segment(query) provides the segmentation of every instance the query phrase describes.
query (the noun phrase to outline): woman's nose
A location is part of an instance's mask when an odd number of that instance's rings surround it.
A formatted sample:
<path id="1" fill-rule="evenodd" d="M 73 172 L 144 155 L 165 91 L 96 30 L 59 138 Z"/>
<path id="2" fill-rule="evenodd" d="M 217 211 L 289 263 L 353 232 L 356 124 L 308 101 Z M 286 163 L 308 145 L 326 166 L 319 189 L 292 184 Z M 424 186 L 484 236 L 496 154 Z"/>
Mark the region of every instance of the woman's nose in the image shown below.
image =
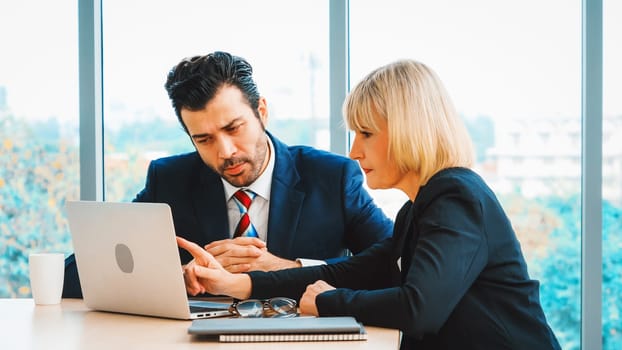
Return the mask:
<path id="1" fill-rule="evenodd" d="M 359 146 L 358 137 L 355 135 L 350 149 L 349 156 L 352 159 L 357 160 L 361 158 L 362 156 L 361 151 L 360 153 Z"/>

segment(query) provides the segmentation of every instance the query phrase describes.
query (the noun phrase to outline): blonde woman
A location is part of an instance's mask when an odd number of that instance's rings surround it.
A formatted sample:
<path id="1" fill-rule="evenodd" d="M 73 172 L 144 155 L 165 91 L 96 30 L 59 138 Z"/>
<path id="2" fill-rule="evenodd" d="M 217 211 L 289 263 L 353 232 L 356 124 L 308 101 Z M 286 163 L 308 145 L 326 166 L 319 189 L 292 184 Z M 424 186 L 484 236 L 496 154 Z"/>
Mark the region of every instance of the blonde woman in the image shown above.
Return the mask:
<path id="1" fill-rule="evenodd" d="M 473 148 L 470 138 L 441 82 L 433 71 L 423 64 L 410 60 L 401 60 L 379 68 L 368 75 L 351 91 L 344 104 L 344 117 L 349 128 L 356 133 L 349 157 L 358 161 L 365 174 L 368 187 L 375 189 L 398 188 L 410 198 L 396 216 L 393 237 L 374 245 L 346 262 L 333 265 L 268 272 L 251 272 L 247 274 L 231 274 L 220 267 L 216 260 L 198 246 L 179 238 L 179 245 L 191 252 L 196 259 L 185 271 L 187 288 L 190 294 L 205 292 L 229 295 L 239 299 L 287 296 L 300 300 L 300 312 L 321 316 L 349 315 L 368 325 L 400 329 L 403 333 L 401 349 L 560 349 L 559 345 L 547 322 L 539 302 L 539 283 L 529 277 L 525 261 L 511 224 L 494 194 L 481 178 L 470 169 L 473 162 Z"/>

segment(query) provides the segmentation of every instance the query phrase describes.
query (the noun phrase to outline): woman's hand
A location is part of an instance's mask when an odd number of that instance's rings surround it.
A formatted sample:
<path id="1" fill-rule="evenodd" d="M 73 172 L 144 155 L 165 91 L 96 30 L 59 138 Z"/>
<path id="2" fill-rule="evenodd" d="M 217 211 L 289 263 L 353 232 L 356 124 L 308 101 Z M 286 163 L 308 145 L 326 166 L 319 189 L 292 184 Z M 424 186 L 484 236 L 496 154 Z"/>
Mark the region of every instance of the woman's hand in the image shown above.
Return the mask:
<path id="1" fill-rule="evenodd" d="M 178 246 L 189 252 L 194 258 L 192 261 L 183 267 L 183 272 L 186 288 L 189 294 L 194 295 L 202 293 L 208 293 L 216 295 L 228 295 L 240 299 L 245 299 L 250 296 L 251 288 L 251 281 L 249 276 L 245 274 L 232 274 L 225 270 L 219 262 L 209 253 L 198 245 L 180 237 L 176 237 Z"/>
<path id="2" fill-rule="evenodd" d="M 319 313 L 317 309 L 316 300 L 316 296 L 326 291 L 336 289 L 321 279 L 315 282 L 315 283 L 308 285 L 305 292 L 302 296 L 300 300 L 300 306 L 299 306 L 301 314 L 305 314 L 319 316 Z"/>

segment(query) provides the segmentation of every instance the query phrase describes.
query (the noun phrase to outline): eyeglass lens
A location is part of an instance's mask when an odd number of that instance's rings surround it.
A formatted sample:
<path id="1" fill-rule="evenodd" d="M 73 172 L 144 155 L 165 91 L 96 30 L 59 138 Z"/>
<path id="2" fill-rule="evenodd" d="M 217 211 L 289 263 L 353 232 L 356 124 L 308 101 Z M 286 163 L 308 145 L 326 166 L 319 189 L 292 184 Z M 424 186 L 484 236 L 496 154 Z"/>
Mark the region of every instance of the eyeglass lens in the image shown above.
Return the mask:
<path id="1" fill-rule="evenodd" d="M 240 317 L 262 317 L 264 314 L 264 310 L 271 311 L 272 316 L 295 315 L 296 311 L 296 303 L 293 299 L 279 297 L 266 300 L 267 301 L 255 300 L 246 300 L 238 302 L 235 306 L 235 309 Z"/>
<path id="2" fill-rule="evenodd" d="M 271 309 L 279 314 L 290 314 L 296 312 L 296 303 L 294 300 L 285 298 L 274 298 L 267 301 Z"/>

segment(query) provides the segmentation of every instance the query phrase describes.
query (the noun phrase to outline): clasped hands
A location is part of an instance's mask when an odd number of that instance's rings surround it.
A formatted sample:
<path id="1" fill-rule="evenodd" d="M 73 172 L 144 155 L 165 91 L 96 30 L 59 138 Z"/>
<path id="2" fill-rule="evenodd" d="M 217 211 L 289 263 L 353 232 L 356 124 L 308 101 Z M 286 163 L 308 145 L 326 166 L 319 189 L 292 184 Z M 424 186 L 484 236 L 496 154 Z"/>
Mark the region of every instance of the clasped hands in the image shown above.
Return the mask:
<path id="1" fill-rule="evenodd" d="M 297 262 L 280 258 L 268 252 L 265 242 L 257 238 L 251 237 L 239 237 L 232 239 L 227 239 L 211 242 L 203 248 L 209 253 L 229 272 L 235 273 L 259 270 L 260 271 L 270 271 L 288 268 L 301 267 Z"/>
<path id="2" fill-rule="evenodd" d="M 270 264 L 289 262 L 267 252 L 264 242 L 255 238 L 241 237 L 230 240 L 215 241 L 202 248 L 193 242 L 177 237 L 177 244 L 191 254 L 194 259 L 182 267 L 187 291 L 192 295 L 207 293 L 218 295 L 227 295 L 239 299 L 247 299 L 251 295 L 252 287 L 250 276 L 244 273 L 234 273 L 242 271 L 249 271 L 253 269 L 253 264 L 269 269 Z M 299 307 L 301 313 L 319 316 L 315 300 L 317 295 L 335 288 L 320 280 L 309 285 L 300 300 Z M 284 268 L 296 266 L 285 266 Z M 229 265 L 229 269 L 224 267 Z"/>

